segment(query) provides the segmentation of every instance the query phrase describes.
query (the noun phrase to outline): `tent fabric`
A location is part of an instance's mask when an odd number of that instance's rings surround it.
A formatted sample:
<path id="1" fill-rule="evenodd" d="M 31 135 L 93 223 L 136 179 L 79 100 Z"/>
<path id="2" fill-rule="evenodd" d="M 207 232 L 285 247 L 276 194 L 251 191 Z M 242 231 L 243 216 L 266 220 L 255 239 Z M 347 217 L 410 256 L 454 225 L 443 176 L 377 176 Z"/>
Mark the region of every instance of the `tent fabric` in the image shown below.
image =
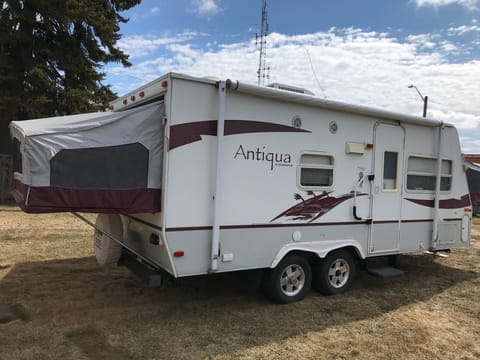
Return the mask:
<path id="1" fill-rule="evenodd" d="M 96 190 L 72 189 L 49 187 L 32 187 L 25 185 L 18 181 L 15 181 L 15 188 L 12 192 L 12 195 L 19 206 L 27 213 L 46 213 L 78 211 L 82 212 L 120 214 L 147 213 L 154 213 L 161 211 L 161 189 L 155 189 L 107 190 Z"/>
<path id="2" fill-rule="evenodd" d="M 467 170 L 466 172 L 469 189 L 471 200 L 473 206 L 480 206 L 480 165 L 467 160 L 465 159 L 464 164 Z"/>
<path id="3" fill-rule="evenodd" d="M 26 211 L 39 212 L 85 210 L 96 212 L 152 212 L 160 210 L 160 190 L 161 186 L 164 130 L 163 120 L 165 109 L 163 101 L 153 103 L 120 112 L 103 112 L 12 122 L 10 126 L 11 135 L 18 141 L 21 161 L 21 174 L 16 174 L 16 189 L 13 195 Z M 145 199 L 153 196 L 155 200 L 148 200 L 145 204 Z"/>

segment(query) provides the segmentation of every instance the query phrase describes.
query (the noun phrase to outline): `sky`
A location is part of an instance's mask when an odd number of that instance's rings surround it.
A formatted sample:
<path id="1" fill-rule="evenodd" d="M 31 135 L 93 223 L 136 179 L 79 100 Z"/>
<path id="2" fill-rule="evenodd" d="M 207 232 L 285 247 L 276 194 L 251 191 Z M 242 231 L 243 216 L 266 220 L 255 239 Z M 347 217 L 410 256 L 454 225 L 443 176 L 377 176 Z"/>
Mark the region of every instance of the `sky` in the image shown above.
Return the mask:
<path id="1" fill-rule="evenodd" d="M 414 115 L 422 115 L 423 100 L 411 85 L 415 85 L 423 96 L 428 96 L 428 117 L 455 124 L 459 131 L 462 151 L 468 153 L 480 153 L 480 0 L 300 0 L 296 1 L 268 0 L 267 7 L 269 30 L 267 40 L 266 63 L 270 70 L 266 83 L 278 82 L 307 88 L 318 97 Z M 106 81 L 119 96 L 171 71 L 197 76 L 210 76 L 256 84 L 259 59 L 259 50 L 254 38 L 261 29 L 262 0 L 143 0 L 141 4 L 121 14 L 130 20 L 121 25 L 119 47 L 130 55 L 131 67 L 125 68 L 118 64 L 105 64 Z"/>

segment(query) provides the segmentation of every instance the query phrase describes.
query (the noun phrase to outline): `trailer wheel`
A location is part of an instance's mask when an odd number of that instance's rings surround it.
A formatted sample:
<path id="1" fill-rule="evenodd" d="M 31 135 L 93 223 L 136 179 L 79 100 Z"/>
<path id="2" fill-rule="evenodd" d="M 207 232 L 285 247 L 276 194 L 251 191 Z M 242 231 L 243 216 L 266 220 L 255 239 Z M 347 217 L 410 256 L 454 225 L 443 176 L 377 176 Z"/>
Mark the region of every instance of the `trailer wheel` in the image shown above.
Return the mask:
<path id="1" fill-rule="evenodd" d="M 96 221 L 96 227 L 93 238 L 94 242 L 94 250 L 97 261 L 99 265 L 107 267 L 116 265 L 121 255 L 122 250 L 122 246 L 110 238 L 106 233 L 110 234 L 117 239 L 122 239 L 123 231 L 122 221 L 119 215 L 109 214 L 98 214 Z"/>
<path id="2" fill-rule="evenodd" d="M 332 295 L 346 292 L 351 287 L 357 272 L 357 265 L 354 257 L 348 250 L 337 250 L 327 255 L 325 259 L 320 260 L 315 263 L 313 271 L 314 273 L 312 286 L 316 290 L 325 295 Z"/>
<path id="3" fill-rule="evenodd" d="M 309 263 L 304 257 L 297 255 L 291 255 L 285 257 L 277 266 L 276 268 L 270 270 L 265 274 L 264 283 L 264 290 L 269 298 L 277 302 L 285 304 L 298 301 L 304 298 L 310 288 L 312 275 L 311 274 L 311 267 Z"/>

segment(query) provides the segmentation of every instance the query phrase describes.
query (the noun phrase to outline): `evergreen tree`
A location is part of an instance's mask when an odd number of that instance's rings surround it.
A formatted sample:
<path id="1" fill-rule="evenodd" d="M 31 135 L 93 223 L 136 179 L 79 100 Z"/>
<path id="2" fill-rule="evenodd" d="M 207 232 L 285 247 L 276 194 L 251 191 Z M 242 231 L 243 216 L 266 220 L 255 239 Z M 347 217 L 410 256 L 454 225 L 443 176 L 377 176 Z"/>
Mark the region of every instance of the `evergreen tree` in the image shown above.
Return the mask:
<path id="1" fill-rule="evenodd" d="M 119 14 L 140 3 L 141 0 L 0 0 L 0 153 L 10 152 L 11 144 L 8 133 L 8 123 L 13 120 L 28 119 L 48 116 L 65 115 L 104 109 L 115 96 L 108 85 L 103 84 L 104 74 L 101 70 L 102 65 L 111 62 L 121 63 L 125 66 L 130 66 L 127 55 L 115 46 L 120 37 L 119 24 L 129 20 Z"/>

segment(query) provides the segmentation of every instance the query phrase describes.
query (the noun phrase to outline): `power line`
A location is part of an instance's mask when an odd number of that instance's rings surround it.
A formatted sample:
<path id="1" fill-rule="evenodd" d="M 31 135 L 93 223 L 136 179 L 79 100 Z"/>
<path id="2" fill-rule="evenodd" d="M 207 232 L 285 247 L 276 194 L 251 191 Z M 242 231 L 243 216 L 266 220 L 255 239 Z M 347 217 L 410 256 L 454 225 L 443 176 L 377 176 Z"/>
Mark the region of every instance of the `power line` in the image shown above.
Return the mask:
<path id="1" fill-rule="evenodd" d="M 317 83 L 317 85 L 322 92 L 325 99 L 325 91 L 320 82 L 318 78 L 309 52 L 307 48 L 304 48 L 305 51 L 307 55 L 310 65 L 312 72 Z"/>

